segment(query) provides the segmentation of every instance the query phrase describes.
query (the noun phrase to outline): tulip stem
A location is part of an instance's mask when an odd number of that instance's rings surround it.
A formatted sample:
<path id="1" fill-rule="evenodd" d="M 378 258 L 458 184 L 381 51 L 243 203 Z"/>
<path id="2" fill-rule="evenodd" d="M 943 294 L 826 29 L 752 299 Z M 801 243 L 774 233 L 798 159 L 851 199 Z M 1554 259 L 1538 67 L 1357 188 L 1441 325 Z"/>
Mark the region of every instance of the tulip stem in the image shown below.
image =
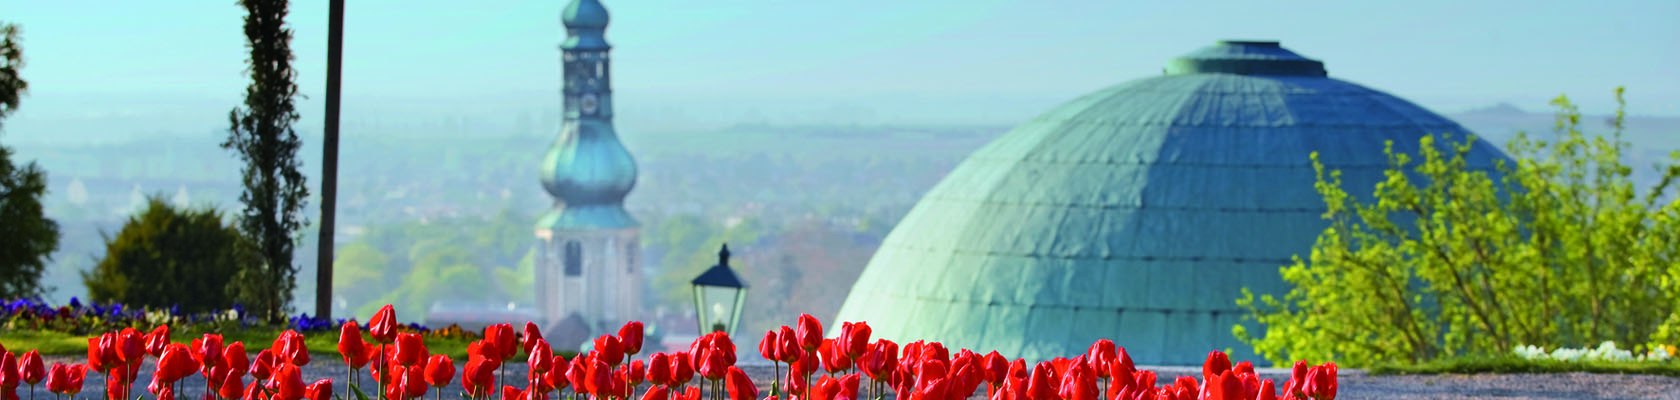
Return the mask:
<path id="1" fill-rule="evenodd" d="M 378 385 L 378 394 L 376 394 L 376 398 L 384 399 L 386 395 L 384 387 L 385 382 L 384 375 L 389 372 L 389 361 L 384 352 L 385 344 L 381 341 L 377 357 L 379 358 L 378 371 L 376 378 Z"/>

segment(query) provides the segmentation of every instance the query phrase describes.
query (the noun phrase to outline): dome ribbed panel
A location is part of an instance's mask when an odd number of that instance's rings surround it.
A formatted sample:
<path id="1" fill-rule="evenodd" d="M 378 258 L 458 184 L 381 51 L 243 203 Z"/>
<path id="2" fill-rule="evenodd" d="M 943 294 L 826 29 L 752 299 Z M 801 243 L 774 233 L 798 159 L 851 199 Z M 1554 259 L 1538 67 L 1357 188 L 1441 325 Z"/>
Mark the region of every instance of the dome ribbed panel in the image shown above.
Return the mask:
<path id="1" fill-rule="evenodd" d="M 1329 168 L 1342 170 L 1348 192 L 1367 196 L 1382 174 L 1384 141 L 1392 140 L 1396 149 L 1415 154 L 1419 137 L 1431 133 L 1467 134 L 1459 125 L 1401 99 L 1351 83 L 1320 77 L 1184 74 L 1127 82 L 1074 100 L 1025 123 L 972 154 L 926 194 L 887 237 L 859 279 L 835 321 L 870 320 L 877 336 L 897 340 L 935 339 L 952 346 L 1038 359 L 1082 353 L 1093 340 L 1105 336 L 1126 347 L 1139 363 L 1194 365 L 1211 349 L 1235 348 L 1233 357 L 1254 358 L 1229 332 L 1241 316 L 1234 303 L 1242 287 L 1281 296 L 1284 287 L 1276 271 L 1295 254 L 1306 254 L 1326 223 L 1308 155 L 1316 150 Z M 1471 166 L 1490 171 L 1503 154 L 1482 142 L 1472 154 Z"/>

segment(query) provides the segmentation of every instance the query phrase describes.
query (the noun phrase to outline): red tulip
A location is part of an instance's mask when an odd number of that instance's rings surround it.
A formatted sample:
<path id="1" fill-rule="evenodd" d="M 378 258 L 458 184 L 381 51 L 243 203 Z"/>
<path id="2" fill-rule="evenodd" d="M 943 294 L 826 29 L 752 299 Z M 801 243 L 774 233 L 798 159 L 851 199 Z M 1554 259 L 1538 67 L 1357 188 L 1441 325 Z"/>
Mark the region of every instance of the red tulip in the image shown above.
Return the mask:
<path id="1" fill-rule="evenodd" d="M 1232 364 L 1228 356 L 1222 351 L 1215 350 L 1210 352 L 1203 366 L 1203 380 L 1211 380 L 1226 371 L 1231 369 Z"/>
<path id="2" fill-rule="evenodd" d="M 849 369 L 852 365 L 851 358 L 844 354 L 845 350 L 837 343 L 835 339 L 824 339 L 818 351 L 821 355 L 821 359 L 824 369 L 831 374 L 840 372 L 844 370 Z"/>
<path id="3" fill-rule="evenodd" d="M 15 356 L 9 352 L 0 352 L 0 393 L 11 393 L 19 386 L 22 381 L 18 363 Z"/>
<path id="4" fill-rule="evenodd" d="M 801 345 L 796 334 L 793 329 L 783 324 L 777 333 L 777 347 L 776 351 L 777 359 L 786 363 L 791 363 L 796 362 L 804 356 L 805 352 Z"/>
<path id="5" fill-rule="evenodd" d="M 617 336 L 609 335 L 602 335 L 594 340 L 594 352 L 596 352 L 598 357 L 608 365 L 615 366 L 623 362 L 625 353 L 622 343 Z"/>
<path id="6" fill-rule="evenodd" d="M 508 385 L 504 385 L 502 389 L 503 397 L 502 395 L 502 400 L 524 400 L 524 395 L 523 391 Z"/>
<path id="7" fill-rule="evenodd" d="M 948 389 L 949 385 L 948 380 L 941 378 L 936 378 L 924 382 L 916 387 L 909 398 L 912 400 L 943 400 L 948 399 L 949 393 Z"/>
<path id="8" fill-rule="evenodd" d="M 276 362 L 276 358 L 272 349 L 264 349 L 258 353 L 256 357 L 252 362 L 250 373 L 256 380 L 267 380 L 273 373 Z"/>
<path id="9" fill-rule="evenodd" d="M 31 386 L 36 385 L 46 378 L 46 369 L 40 354 L 35 350 L 30 350 L 24 354 L 18 362 L 18 372 L 22 381 Z"/>
<path id="10" fill-rule="evenodd" d="M 510 324 L 504 323 L 487 326 L 484 333 L 484 340 L 494 345 L 496 352 L 498 361 L 506 361 L 511 360 L 518 355 L 518 349 L 513 329 Z"/>
<path id="11" fill-rule="evenodd" d="M 665 386 L 659 385 L 655 385 L 648 390 L 640 400 L 668 400 L 668 391 Z"/>
<path id="12" fill-rule="evenodd" d="M 1009 365 L 1009 361 L 999 353 L 994 350 L 983 357 L 980 363 L 983 379 L 994 386 L 1001 384 L 1008 375 Z"/>
<path id="13" fill-rule="evenodd" d="M 542 341 L 543 339 L 538 326 L 532 322 L 528 321 L 524 326 L 521 341 L 521 346 L 525 353 L 529 354 L 537 341 Z"/>
<path id="14" fill-rule="evenodd" d="M 1332 362 L 1317 366 L 1309 369 L 1305 380 L 1300 389 L 1303 394 L 1314 400 L 1333 400 L 1337 393 L 1337 366 Z"/>
<path id="15" fill-rule="evenodd" d="M 66 370 L 65 375 L 59 384 L 59 390 L 57 393 L 72 395 L 79 394 L 83 389 L 86 376 L 88 369 L 86 365 L 82 364 L 76 364 L 63 368 Z M 52 386 L 51 380 L 49 377 L 49 386 Z"/>
<path id="16" fill-rule="evenodd" d="M 633 356 L 639 353 L 643 346 L 644 338 L 644 326 L 642 322 L 638 321 L 628 321 L 618 332 L 618 338 L 622 345 L 625 354 Z"/>
<path id="17" fill-rule="evenodd" d="M 417 365 L 424 361 L 427 353 L 422 337 L 417 333 L 399 333 L 396 339 L 395 354 L 395 363 L 399 365 L 408 366 L 412 366 Z"/>
<path id="18" fill-rule="evenodd" d="M 452 361 L 447 355 L 441 354 L 430 356 L 425 365 L 424 370 L 425 381 L 432 386 L 440 388 L 449 384 L 453 378 L 456 371 Z"/>
<path id="19" fill-rule="evenodd" d="M 1097 392 L 1096 377 L 1084 360 L 1083 355 L 1077 359 L 1077 365 L 1070 366 L 1068 373 L 1063 376 L 1061 385 L 1059 389 L 1059 394 L 1063 400 L 1097 400 L 1099 396 Z"/>
<path id="20" fill-rule="evenodd" d="M 308 364 L 310 360 L 308 351 L 303 335 L 293 330 L 288 329 L 280 334 L 274 342 L 272 347 L 276 352 L 277 361 L 287 362 L 300 367 Z"/>
<path id="21" fill-rule="evenodd" d="M 683 385 L 692 380 L 695 374 L 690 354 L 682 352 L 672 354 L 670 384 L 679 386 Z"/>
<path id="22" fill-rule="evenodd" d="M 468 394 L 472 397 L 483 397 L 489 395 L 493 385 L 496 368 L 492 367 L 487 359 L 472 357 L 463 370 L 461 378 L 463 386 Z"/>
<path id="23" fill-rule="evenodd" d="M 1277 400 L 1276 390 L 1273 381 L 1270 379 L 1266 379 L 1261 382 L 1256 399 L 1257 400 Z"/>
<path id="24" fill-rule="evenodd" d="M 701 392 L 698 386 L 690 386 L 685 389 L 683 393 L 676 395 L 673 400 L 700 400 L 700 396 Z"/>
<path id="25" fill-rule="evenodd" d="M 856 373 L 852 373 L 844 376 L 839 379 L 840 390 L 835 400 L 858 400 L 858 396 L 860 381 L 860 376 Z"/>
<path id="26" fill-rule="evenodd" d="M 647 370 L 642 360 L 633 360 L 629 365 L 627 376 L 627 378 L 631 386 L 637 386 L 644 381 L 647 375 Z"/>
<path id="27" fill-rule="evenodd" d="M 798 317 L 797 324 L 797 337 L 800 344 L 807 352 L 816 350 L 821 344 L 823 337 L 823 333 L 821 323 L 814 317 L 809 314 L 802 314 Z"/>
<path id="28" fill-rule="evenodd" d="M 175 395 L 172 384 L 164 384 L 155 379 L 147 387 L 148 391 L 154 394 L 157 400 L 175 400 Z"/>
<path id="29" fill-rule="evenodd" d="M 832 400 L 838 393 L 840 389 L 839 383 L 830 376 L 822 376 L 812 386 L 809 391 L 809 398 L 806 400 Z"/>
<path id="30" fill-rule="evenodd" d="M 331 379 L 320 379 L 308 385 L 305 389 L 305 398 L 311 400 L 332 400 L 332 396 L 333 392 Z"/>
<path id="31" fill-rule="evenodd" d="M 250 385 L 247 385 L 241 400 L 268 400 L 267 395 L 263 390 L 264 385 L 254 382 Z"/>
<path id="32" fill-rule="evenodd" d="M 702 362 L 701 367 L 698 372 L 703 377 L 709 380 L 717 380 L 725 378 L 730 367 L 721 351 L 708 351 L 706 354 L 706 359 Z"/>
<path id="33" fill-rule="evenodd" d="M 1099 377 L 1106 378 L 1111 377 L 1111 367 L 1113 363 L 1118 361 L 1118 357 L 1117 348 L 1113 341 L 1106 339 L 1099 339 L 1092 344 L 1088 350 L 1087 354 L 1087 359 L 1091 364 L 1091 368 Z"/>
<path id="34" fill-rule="evenodd" d="M 275 393 L 272 399 L 277 400 L 299 400 L 304 397 L 306 388 L 302 380 L 301 371 L 298 366 L 288 363 L 279 363 L 276 367 L 270 385 Z"/>
<path id="35" fill-rule="evenodd" d="M 1058 389 L 1053 381 L 1052 373 L 1054 368 L 1052 363 L 1048 362 L 1040 362 L 1033 369 L 1027 387 L 1028 396 L 1032 400 L 1058 400 Z"/>
<path id="36" fill-rule="evenodd" d="M 899 347 L 897 343 L 886 339 L 880 339 L 871 345 L 870 351 L 866 352 L 864 359 L 859 366 L 867 374 L 873 379 L 879 381 L 891 381 L 899 361 L 898 357 Z"/>
<path id="37" fill-rule="evenodd" d="M 1239 380 L 1232 371 L 1227 370 L 1210 379 L 1205 382 L 1205 391 L 1202 398 L 1209 400 L 1251 400 L 1243 396 L 1243 389 Z"/>
<path id="38" fill-rule="evenodd" d="M 855 360 L 867 351 L 872 330 L 865 322 L 845 323 L 842 328 L 841 339 L 838 343 L 843 350 L 843 353 L 850 359 Z"/>
<path id="39" fill-rule="evenodd" d="M 52 393 L 56 393 L 60 394 L 64 392 L 63 386 L 68 383 L 68 368 L 64 364 L 55 362 L 47 374 L 46 381 L 47 390 Z M 0 353 L 5 353 L 4 349 L 0 349 Z"/>
<path id="40" fill-rule="evenodd" d="M 584 383 L 583 387 L 587 389 L 586 391 L 598 397 L 606 397 L 612 394 L 611 387 L 611 367 L 603 361 L 597 358 L 591 358 L 584 371 Z"/>
<path id="41" fill-rule="evenodd" d="M 396 330 L 397 326 L 392 305 L 388 304 L 378 310 L 369 321 L 369 335 L 377 342 L 383 344 L 389 344 L 393 343 L 396 337 Z"/>
<path id="42" fill-rule="evenodd" d="M 670 383 L 671 371 L 671 357 L 665 353 L 654 353 L 650 357 L 647 367 L 647 380 L 654 385 L 665 385 Z"/>
<path id="43" fill-rule="evenodd" d="M 557 355 L 553 359 L 554 368 L 545 373 L 541 376 L 541 380 L 554 390 L 563 389 L 571 385 L 567 375 L 570 371 L 570 363 L 561 356 Z"/>
<path id="44" fill-rule="evenodd" d="M 217 365 L 221 364 L 221 360 L 223 349 L 223 339 L 221 335 L 205 333 L 202 337 L 192 340 L 189 350 L 190 355 L 194 361 L 201 364 L 206 371 Z"/>
<path id="45" fill-rule="evenodd" d="M 354 320 L 350 320 L 341 325 L 341 331 L 337 344 L 337 348 L 342 358 L 346 364 L 350 365 L 352 369 L 361 369 L 368 361 L 366 349 L 367 345 L 363 339 L 358 323 Z"/>
<path id="46" fill-rule="evenodd" d="M 761 356 L 766 359 L 774 362 L 779 361 L 777 354 L 777 336 L 775 330 L 770 330 L 765 333 L 764 338 L 758 343 L 758 349 Z"/>
<path id="47" fill-rule="evenodd" d="M 170 342 L 170 329 L 168 325 L 160 325 L 149 333 L 145 335 L 145 351 L 153 357 L 161 357 L 163 351 Z"/>
<path id="48" fill-rule="evenodd" d="M 105 372 L 117 367 L 120 361 L 119 356 L 115 348 L 116 335 L 112 333 L 105 333 L 97 337 L 88 338 L 88 365 L 95 370 Z"/>
<path id="49" fill-rule="evenodd" d="M 724 356 L 727 364 L 732 366 L 736 364 L 737 360 L 737 349 L 731 338 L 723 332 L 715 332 L 710 335 L 714 336 L 709 342 L 709 348 L 708 352 L 713 351 L 718 351 Z"/>
<path id="50" fill-rule="evenodd" d="M 402 394 L 401 398 L 422 398 L 425 394 L 426 390 L 429 386 L 424 373 L 424 366 L 419 365 L 401 367 L 401 378 L 397 386 L 401 388 Z"/>
<path id="51" fill-rule="evenodd" d="M 118 359 L 128 364 L 138 364 L 142 362 L 146 353 L 146 339 L 145 335 L 131 327 L 122 329 L 116 336 L 116 342 L 114 347 Z"/>
<path id="52" fill-rule="evenodd" d="M 238 399 L 245 390 L 242 374 L 233 374 L 231 373 L 226 375 L 216 391 L 217 395 L 224 399 Z"/>
<path id="53" fill-rule="evenodd" d="M 129 394 L 127 389 L 131 386 L 133 379 L 128 378 L 126 374 L 122 373 L 108 373 L 106 379 L 106 393 L 105 398 L 114 399 L 123 399 Z"/>
<path id="54" fill-rule="evenodd" d="M 567 370 L 564 375 L 566 381 L 573 389 L 579 393 L 588 393 L 588 371 L 593 362 L 587 354 L 583 354 L 576 357 L 570 362 Z"/>
<path id="55" fill-rule="evenodd" d="M 756 386 L 748 375 L 738 367 L 730 366 L 726 373 L 726 385 L 731 400 L 758 400 Z"/>
<path id="56" fill-rule="evenodd" d="M 154 380 L 166 384 L 170 384 L 197 373 L 202 366 L 190 357 L 191 350 L 181 344 L 170 344 L 159 359 L 154 374 Z"/>
<path id="57" fill-rule="evenodd" d="M 250 368 L 250 362 L 242 341 L 236 341 L 226 346 L 223 350 L 221 358 L 226 366 L 233 370 L 239 371 L 241 375 Z"/>
<path id="58" fill-rule="evenodd" d="M 540 374 L 545 372 L 554 367 L 554 356 L 550 348 L 549 344 L 545 341 L 538 339 L 532 347 L 528 351 L 527 363 L 531 371 Z"/>

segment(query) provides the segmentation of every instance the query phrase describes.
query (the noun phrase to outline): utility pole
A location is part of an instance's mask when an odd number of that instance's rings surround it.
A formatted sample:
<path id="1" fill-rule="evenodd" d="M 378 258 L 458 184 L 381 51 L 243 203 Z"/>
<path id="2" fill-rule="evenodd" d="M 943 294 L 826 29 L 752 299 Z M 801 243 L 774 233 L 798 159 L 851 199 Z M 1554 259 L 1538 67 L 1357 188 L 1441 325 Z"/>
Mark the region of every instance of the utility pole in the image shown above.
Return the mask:
<path id="1" fill-rule="evenodd" d="M 328 72 L 326 98 L 322 187 L 322 205 L 318 239 L 316 317 L 330 320 L 332 316 L 332 298 L 334 235 L 336 204 L 341 86 L 343 22 L 344 0 L 330 0 L 328 50 Z"/>

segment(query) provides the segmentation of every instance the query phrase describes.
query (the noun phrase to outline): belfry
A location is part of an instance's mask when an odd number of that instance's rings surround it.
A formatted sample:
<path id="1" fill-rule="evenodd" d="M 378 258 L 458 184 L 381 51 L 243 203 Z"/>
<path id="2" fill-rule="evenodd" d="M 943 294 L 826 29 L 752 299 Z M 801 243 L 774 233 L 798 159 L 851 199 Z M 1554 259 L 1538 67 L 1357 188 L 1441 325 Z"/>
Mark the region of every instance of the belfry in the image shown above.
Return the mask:
<path id="1" fill-rule="evenodd" d="M 636 184 L 637 170 L 634 160 L 618 138 L 613 126 L 609 60 L 610 47 L 603 37 L 609 14 L 598 0 L 574 0 L 564 9 L 561 19 L 568 33 L 562 45 L 563 123 L 555 143 L 548 150 L 541 164 L 541 184 L 555 200 L 553 208 L 542 216 L 535 227 L 537 246 L 535 297 L 546 335 L 556 348 L 575 348 L 588 338 L 618 326 L 621 322 L 638 318 L 643 278 L 639 262 L 639 223 L 623 209 L 623 200 Z"/>

